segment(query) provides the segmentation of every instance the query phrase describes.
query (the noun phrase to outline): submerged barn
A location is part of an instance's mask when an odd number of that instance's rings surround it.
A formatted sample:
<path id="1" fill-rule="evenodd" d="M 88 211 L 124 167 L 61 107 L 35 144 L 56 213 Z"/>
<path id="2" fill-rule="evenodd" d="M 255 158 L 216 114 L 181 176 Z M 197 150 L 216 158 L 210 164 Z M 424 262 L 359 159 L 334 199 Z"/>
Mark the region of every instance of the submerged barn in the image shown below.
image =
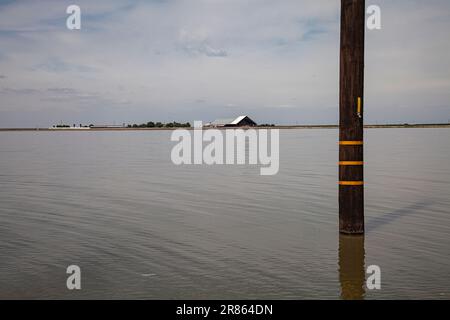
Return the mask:
<path id="1" fill-rule="evenodd" d="M 233 119 L 218 119 L 212 122 L 205 125 L 207 127 L 241 127 L 254 126 L 258 125 L 251 119 L 248 116 L 244 115 Z"/>

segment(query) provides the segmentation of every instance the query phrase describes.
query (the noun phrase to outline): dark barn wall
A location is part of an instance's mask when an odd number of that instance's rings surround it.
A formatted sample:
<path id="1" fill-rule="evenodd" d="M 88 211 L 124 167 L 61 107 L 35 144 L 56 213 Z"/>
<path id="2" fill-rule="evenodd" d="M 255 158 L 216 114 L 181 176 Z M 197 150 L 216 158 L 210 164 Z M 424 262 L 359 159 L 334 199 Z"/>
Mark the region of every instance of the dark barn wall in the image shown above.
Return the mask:
<path id="1" fill-rule="evenodd" d="M 236 125 L 238 126 L 256 126 L 256 123 L 249 118 L 247 117 L 245 118 Z"/>

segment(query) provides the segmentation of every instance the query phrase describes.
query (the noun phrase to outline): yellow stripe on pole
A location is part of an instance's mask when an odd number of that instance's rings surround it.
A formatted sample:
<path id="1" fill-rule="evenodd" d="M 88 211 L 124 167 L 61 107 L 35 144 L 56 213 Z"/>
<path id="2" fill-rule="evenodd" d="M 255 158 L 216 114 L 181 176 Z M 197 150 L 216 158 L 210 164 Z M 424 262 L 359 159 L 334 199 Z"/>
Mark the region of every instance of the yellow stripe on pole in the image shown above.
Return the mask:
<path id="1" fill-rule="evenodd" d="M 357 102 L 357 114 L 360 115 L 361 115 L 361 97 L 358 97 Z"/>
<path id="2" fill-rule="evenodd" d="M 364 182 L 362 181 L 339 181 L 339 185 L 346 186 L 360 186 L 364 185 Z"/>
<path id="3" fill-rule="evenodd" d="M 339 144 L 342 145 L 363 145 L 363 141 L 340 141 Z"/>
<path id="4" fill-rule="evenodd" d="M 339 165 L 345 166 L 362 165 L 365 163 L 362 161 L 339 161 Z"/>

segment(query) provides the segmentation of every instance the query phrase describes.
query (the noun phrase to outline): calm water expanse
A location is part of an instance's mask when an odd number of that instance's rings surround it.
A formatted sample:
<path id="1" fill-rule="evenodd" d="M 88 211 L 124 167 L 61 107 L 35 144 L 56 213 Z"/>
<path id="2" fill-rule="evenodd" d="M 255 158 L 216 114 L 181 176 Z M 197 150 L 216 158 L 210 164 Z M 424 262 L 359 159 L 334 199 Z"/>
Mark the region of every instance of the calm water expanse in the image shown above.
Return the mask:
<path id="1" fill-rule="evenodd" d="M 170 131 L 85 132 L 0 132 L 0 298 L 108 298 L 259 299 L 364 298 L 368 299 L 415 298 L 450 299 L 450 129 L 374 129 L 366 131 L 366 237 L 340 237 L 338 233 L 337 186 L 337 130 L 313 130 L 281 130 L 280 135 L 280 170 L 277 176 L 260 176 L 257 166 L 174 166 L 170 160 Z M 382 290 L 372 291 L 363 288 L 366 266 L 380 265 L 382 273 Z M 72 264 L 80 265 L 82 272 L 82 291 L 66 290 L 66 267 Z"/>

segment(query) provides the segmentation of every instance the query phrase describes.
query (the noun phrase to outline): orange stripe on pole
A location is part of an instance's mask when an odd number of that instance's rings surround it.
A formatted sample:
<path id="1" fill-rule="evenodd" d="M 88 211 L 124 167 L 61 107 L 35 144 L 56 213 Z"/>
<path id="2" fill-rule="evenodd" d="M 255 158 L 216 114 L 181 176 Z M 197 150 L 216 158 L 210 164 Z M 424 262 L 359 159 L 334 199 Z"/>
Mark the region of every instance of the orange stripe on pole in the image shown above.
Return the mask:
<path id="1" fill-rule="evenodd" d="M 341 161 L 340 160 L 339 165 L 346 166 L 358 165 L 362 165 L 365 163 L 362 161 Z"/>
<path id="2" fill-rule="evenodd" d="M 360 186 L 364 185 L 364 182 L 362 181 L 339 181 L 339 185 L 346 186 Z"/>
<path id="3" fill-rule="evenodd" d="M 340 140 L 339 145 L 363 145 L 363 141 L 341 141 Z"/>

